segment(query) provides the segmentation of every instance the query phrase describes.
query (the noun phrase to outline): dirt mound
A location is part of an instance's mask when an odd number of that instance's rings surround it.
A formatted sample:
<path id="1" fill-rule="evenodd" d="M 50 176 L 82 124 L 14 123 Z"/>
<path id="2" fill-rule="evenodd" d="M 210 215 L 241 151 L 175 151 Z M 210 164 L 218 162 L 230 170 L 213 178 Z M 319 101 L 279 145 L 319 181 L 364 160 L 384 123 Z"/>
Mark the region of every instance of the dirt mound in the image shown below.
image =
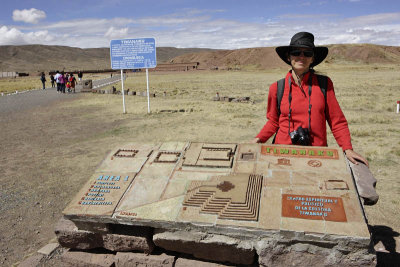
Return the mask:
<path id="1" fill-rule="evenodd" d="M 200 69 L 237 69 L 250 68 L 265 69 L 278 68 L 288 66 L 276 55 L 275 48 L 271 47 L 266 47 L 262 48 L 252 48 L 233 50 L 220 50 L 209 52 L 204 52 L 192 54 L 185 54 L 170 60 L 175 63 L 179 63 L 197 61 Z M 385 46 L 368 44 L 352 45 L 329 45 L 329 53 L 325 63 L 335 63 L 340 64 L 344 63 L 381 64 L 385 64 L 396 63 L 400 61 L 400 47 Z"/>
<path id="2" fill-rule="evenodd" d="M 371 64 L 378 63 L 386 64 L 391 63 L 398 63 L 400 60 L 400 47 L 387 46 L 383 46 L 367 44 L 358 44 L 356 45 L 333 45 L 329 46 L 329 52 L 327 62 L 336 63 L 342 62 L 344 61 L 355 62 Z"/>

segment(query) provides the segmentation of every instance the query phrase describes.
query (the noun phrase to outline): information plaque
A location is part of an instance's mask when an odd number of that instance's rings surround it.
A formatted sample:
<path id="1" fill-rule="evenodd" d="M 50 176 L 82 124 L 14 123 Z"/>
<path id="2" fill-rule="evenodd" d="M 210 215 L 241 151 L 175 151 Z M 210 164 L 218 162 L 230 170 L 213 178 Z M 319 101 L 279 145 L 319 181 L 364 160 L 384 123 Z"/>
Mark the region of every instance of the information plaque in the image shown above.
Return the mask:
<path id="1" fill-rule="evenodd" d="M 322 220 L 340 222 L 346 222 L 347 220 L 343 205 L 343 200 L 339 197 L 310 196 L 302 195 L 282 194 L 282 216 L 287 217 L 307 219 L 316 220 Z"/>
<path id="2" fill-rule="evenodd" d="M 156 53 L 155 38 L 141 38 L 137 39 L 127 39 L 111 40 L 110 46 L 111 69 L 134 69 L 151 68 L 155 68 L 157 64 L 156 61 Z"/>

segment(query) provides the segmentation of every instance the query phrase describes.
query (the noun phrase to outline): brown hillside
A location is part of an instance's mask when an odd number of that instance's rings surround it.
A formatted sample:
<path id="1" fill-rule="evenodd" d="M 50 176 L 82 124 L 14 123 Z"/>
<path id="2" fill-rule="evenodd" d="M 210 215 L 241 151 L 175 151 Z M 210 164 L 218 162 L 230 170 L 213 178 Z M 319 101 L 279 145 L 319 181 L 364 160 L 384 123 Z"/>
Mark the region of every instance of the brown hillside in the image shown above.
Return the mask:
<path id="1" fill-rule="evenodd" d="M 220 69 L 239 69 L 249 67 L 255 67 L 259 69 L 265 69 L 285 67 L 288 66 L 276 55 L 275 48 L 271 47 L 264 47 L 262 48 L 252 48 L 233 50 L 221 50 L 209 52 L 204 52 L 192 54 L 185 54 L 174 58 L 171 61 L 176 63 L 191 62 L 195 61 L 200 62 L 199 69 L 209 69 L 217 67 Z M 400 63 L 400 47 L 386 46 L 366 44 L 354 45 L 329 45 L 329 53 L 326 62 L 336 64 L 350 63 L 373 64 L 387 64 Z"/>
<path id="2" fill-rule="evenodd" d="M 338 63 L 342 61 L 346 61 L 371 64 L 378 63 L 386 64 L 389 63 L 400 63 L 400 47 L 386 46 L 375 45 L 367 44 L 358 44 L 356 45 L 332 45 L 328 46 L 329 50 L 327 61 L 333 63 Z"/>
<path id="3" fill-rule="evenodd" d="M 0 46 L 0 71 L 34 72 L 38 71 L 63 70 L 107 69 L 111 68 L 110 65 L 110 55 L 109 48 L 93 48 L 85 49 L 63 46 L 29 45 L 21 46 Z M 156 55 L 158 64 L 168 62 L 175 57 L 187 53 L 194 53 L 202 51 L 210 51 L 213 49 L 187 48 L 157 47 Z"/>
<path id="4" fill-rule="evenodd" d="M 41 71 L 57 70 L 100 69 L 110 69 L 110 63 L 109 48 L 97 48 L 85 49 L 62 46 L 26 45 L 24 46 L 0 46 L 0 71 L 34 72 Z M 250 48 L 233 50 L 220 50 L 192 48 L 157 47 L 157 63 L 164 63 L 171 62 L 176 63 L 199 62 L 199 69 L 211 69 L 215 68 L 224 69 L 241 69 L 245 68 L 260 69 L 266 69 L 286 67 L 287 65 L 279 59 L 275 52 L 275 47 Z M 357 44 L 351 45 L 347 44 L 345 45 L 329 45 L 329 55 L 325 62 L 335 64 L 395 64 L 400 62 L 400 47 L 365 44 Z"/>

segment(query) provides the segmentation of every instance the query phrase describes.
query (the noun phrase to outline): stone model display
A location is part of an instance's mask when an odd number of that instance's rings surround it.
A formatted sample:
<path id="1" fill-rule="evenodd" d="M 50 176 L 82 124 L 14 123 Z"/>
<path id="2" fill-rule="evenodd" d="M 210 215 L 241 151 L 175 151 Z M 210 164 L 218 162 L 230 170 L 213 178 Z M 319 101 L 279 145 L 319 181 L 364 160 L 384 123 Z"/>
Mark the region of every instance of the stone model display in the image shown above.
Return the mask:
<path id="1" fill-rule="evenodd" d="M 274 249 L 269 245 L 271 240 L 280 240 L 284 242 L 311 242 L 332 248 L 336 246 L 343 246 L 343 250 L 351 250 L 344 241 L 351 239 L 357 247 L 366 253 L 370 239 L 370 235 L 351 173 L 341 150 L 336 148 L 291 146 L 256 144 L 234 144 L 183 142 L 171 142 L 158 144 L 128 144 L 119 146 L 110 152 L 90 179 L 64 211 L 65 217 L 77 223 L 87 222 L 151 227 L 155 229 L 153 240 L 155 245 L 170 250 L 196 255 L 196 250 L 177 245 L 181 240 L 168 240 L 168 231 L 177 236 L 183 233 L 192 233 L 193 238 L 199 233 L 217 234 L 234 238 L 240 242 L 245 242 L 246 249 L 259 255 L 259 262 L 268 261 L 267 252 Z M 234 260 L 211 256 L 207 259 L 248 264 L 252 263 L 251 259 L 238 262 Z"/>

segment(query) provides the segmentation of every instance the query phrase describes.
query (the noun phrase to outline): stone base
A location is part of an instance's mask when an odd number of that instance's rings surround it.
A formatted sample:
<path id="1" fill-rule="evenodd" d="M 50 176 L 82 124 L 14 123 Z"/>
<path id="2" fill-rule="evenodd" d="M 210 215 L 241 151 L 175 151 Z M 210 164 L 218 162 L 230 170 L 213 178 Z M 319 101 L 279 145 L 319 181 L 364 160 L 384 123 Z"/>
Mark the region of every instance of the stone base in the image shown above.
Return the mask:
<path id="1" fill-rule="evenodd" d="M 197 258 L 222 262 L 228 262 L 236 264 L 252 264 L 254 261 L 255 251 L 251 243 L 237 239 L 221 235 L 211 234 L 197 232 L 175 231 L 177 232 L 161 231 L 154 233 L 153 240 L 156 245 L 167 250 L 190 254 Z"/>
<path id="2" fill-rule="evenodd" d="M 157 266 L 224 266 L 217 263 L 230 264 L 243 264 L 248 265 L 257 264 L 256 257 L 257 253 L 259 266 L 286 266 L 290 265 L 309 266 L 376 266 L 376 256 L 365 242 L 349 237 L 335 240 L 328 236 L 322 235 L 299 233 L 290 233 L 278 235 L 266 235 L 252 236 L 232 235 L 202 232 L 198 230 L 177 230 L 153 229 L 149 227 L 88 222 L 76 222 L 63 218 L 57 223 L 56 232 L 59 243 L 64 247 L 82 250 L 87 250 L 95 248 L 102 248 L 108 250 L 110 254 L 117 253 L 113 262 L 118 266 L 130 266 L 134 265 Z M 95 266 L 98 257 L 105 257 L 103 261 L 108 265 L 111 260 L 103 255 L 90 253 L 89 262 L 79 263 L 75 262 L 88 251 L 75 252 L 70 251 L 62 262 L 73 265 L 82 266 Z M 193 256 L 193 259 L 181 258 L 174 258 L 181 253 Z M 175 256 L 160 253 L 160 248 Z M 140 251 L 145 253 L 138 253 L 133 251 Z"/>
<path id="3" fill-rule="evenodd" d="M 337 245 L 321 244 L 310 242 L 299 242 L 295 243 L 287 242 L 278 242 L 275 240 L 271 239 L 260 241 L 258 249 L 259 261 L 259 266 L 344 266 L 376 266 L 376 254 L 368 251 L 368 249 L 355 246 L 349 242 L 349 244 L 341 243 Z"/>

